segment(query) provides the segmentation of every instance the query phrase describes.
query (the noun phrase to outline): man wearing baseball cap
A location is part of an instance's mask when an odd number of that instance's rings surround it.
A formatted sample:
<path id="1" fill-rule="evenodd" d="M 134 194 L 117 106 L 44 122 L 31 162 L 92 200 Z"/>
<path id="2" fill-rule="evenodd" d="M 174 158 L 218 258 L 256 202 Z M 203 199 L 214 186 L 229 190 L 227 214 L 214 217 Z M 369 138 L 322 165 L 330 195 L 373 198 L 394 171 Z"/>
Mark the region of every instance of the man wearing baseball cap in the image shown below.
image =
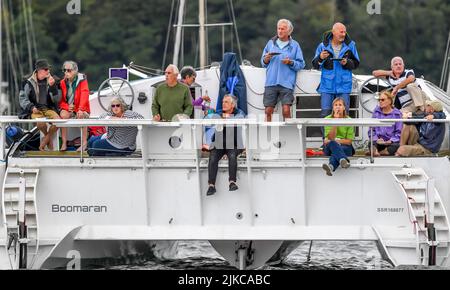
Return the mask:
<path id="1" fill-rule="evenodd" d="M 35 119 L 39 118 L 56 119 L 60 119 L 59 115 L 57 112 L 57 104 L 59 100 L 59 93 L 56 81 L 49 72 L 51 67 L 46 59 L 38 59 L 35 64 L 35 69 L 31 75 L 25 81 L 22 89 L 19 94 L 19 101 L 21 109 L 19 116 L 22 119 L 28 118 Z M 46 146 L 49 150 L 53 150 L 52 138 L 57 129 L 55 125 L 51 125 L 48 129 L 46 123 L 37 123 L 37 127 L 44 135 L 40 144 L 39 150 L 44 151 Z"/>
<path id="2" fill-rule="evenodd" d="M 415 124 L 404 124 L 402 131 L 400 142 L 400 146 L 396 153 L 396 156 L 403 156 L 405 157 L 410 156 L 431 155 L 439 152 L 442 143 L 445 135 L 445 123 L 429 122 L 423 122 Z M 411 114 L 409 118 L 418 119 L 425 119 L 429 121 L 437 119 L 445 119 L 446 115 L 443 111 L 443 106 L 438 100 L 426 100 L 425 113 L 419 114 Z"/>

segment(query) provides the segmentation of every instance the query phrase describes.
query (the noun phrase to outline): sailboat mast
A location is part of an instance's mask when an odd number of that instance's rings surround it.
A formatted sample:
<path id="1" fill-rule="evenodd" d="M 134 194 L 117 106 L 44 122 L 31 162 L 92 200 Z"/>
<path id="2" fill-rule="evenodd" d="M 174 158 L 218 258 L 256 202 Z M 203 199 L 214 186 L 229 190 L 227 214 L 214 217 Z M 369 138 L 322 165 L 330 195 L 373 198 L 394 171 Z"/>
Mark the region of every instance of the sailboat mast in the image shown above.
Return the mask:
<path id="1" fill-rule="evenodd" d="M 3 59 L 2 42 L 3 39 L 2 34 L 2 19 L 3 11 L 2 0 L 0 0 L 0 97 L 2 96 L 3 90 Z"/>
<path id="2" fill-rule="evenodd" d="M 178 15 L 177 27 L 176 31 L 175 42 L 174 52 L 173 63 L 174 65 L 178 66 L 180 48 L 181 44 L 181 33 L 183 21 L 184 12 L 185 4 L 185 0 L 180 0 Z"/>
<path id="3" fill-rule="evenodd" d="M 206 65 L 206 48 L 205 27 L 205 0 L 199 0 L 199 48 L 200 68 L 204 68 Z"/>

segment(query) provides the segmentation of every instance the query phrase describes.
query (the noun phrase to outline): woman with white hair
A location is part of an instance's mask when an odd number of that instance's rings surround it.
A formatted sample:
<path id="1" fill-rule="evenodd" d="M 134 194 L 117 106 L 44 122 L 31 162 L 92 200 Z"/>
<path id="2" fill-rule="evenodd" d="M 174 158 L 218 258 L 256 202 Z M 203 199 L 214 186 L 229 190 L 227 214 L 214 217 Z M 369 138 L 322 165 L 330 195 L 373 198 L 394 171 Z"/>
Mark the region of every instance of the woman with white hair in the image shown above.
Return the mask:
<path id="1" fill-rule="evenodd" d="M 73 61 L 65 61 L 62 68 L 64 74 L 64 78 L 60 83 L 61 94 L 61 99 L 59 103 L 60 110 L 60 117 L 63 119 L 77 118 L 78 119 L 85 119 L 89 118 L 90 110 L 88 81 L 85 74 L 79 73 L 77 63 Z M 61 128 L 61 133 L 62 140 L 61 151 L 67 150 L 67 128 Z M 87 127 L 83 127 L 83 137 L 82 144 L 77 151 L 86 150 L 87 142 Z"/>
<path id="2" fill-rule="evenodd" d="M 138 131 L 137 127 L 133 126 L 122 127 L 108 126 L 105 134 L 98 136 L 92 136 L 88 142 L 88 154 L 91 156 L 121 156 L 128 155 L 134 152 L 136 148 L 136 138 Z M 128 110 L 128 107 L 121 97 L 117 97 L 112 100 L 109 111 L 99 116 L 99 119 L 144 119 L 144 117 L 138 113 Z"/>

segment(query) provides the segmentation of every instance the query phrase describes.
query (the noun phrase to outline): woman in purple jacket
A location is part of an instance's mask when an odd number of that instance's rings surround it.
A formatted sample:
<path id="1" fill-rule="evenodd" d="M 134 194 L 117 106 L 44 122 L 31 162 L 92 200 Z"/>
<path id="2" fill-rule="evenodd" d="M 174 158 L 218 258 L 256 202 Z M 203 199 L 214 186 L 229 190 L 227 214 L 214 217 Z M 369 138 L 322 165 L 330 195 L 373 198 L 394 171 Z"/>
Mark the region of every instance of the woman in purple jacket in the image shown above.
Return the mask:
<path id="1" fill-rule="evenodd" d="M 372 127 L 372 148 L 374 156 L 386 155 L 394 155 L 399 146 L 400 138 L 402 127 L 402 122 L 396 122 L 395 124 L 389 127 Z M 379 104 L 373 113 L 372 117 L 379 119 L 401 119 L 402 115 L 401 111 L 394 107 L 394 102 L 395 96 L 389 91 L 384 90 L 380 95 L 378 100 Z M 369 138 L 371 133 L 369 128 Z M 370 154 L 370 151 L 365 154 Z"/>
<path id="2" fill-rule="evenodd" d="M 191 66 L 184 66 L 181 70 L 180 72 L 181 78 L 180 82 L 186 85 L 190 88 L 192 99 L 192 104 L 194 107 L 200 107 L 201 105 L 203 112 L 211 108 L 204 106 L 202 102 L 210 103 L 211 99 L 206 95 L 195 99 L 195 88 L 191 85 L 195 83 L 195 82 L 197 74 L 196 73 L 195 69 Z M 193 116 L 193 112 L 191 118 L 193 118 Z"/>

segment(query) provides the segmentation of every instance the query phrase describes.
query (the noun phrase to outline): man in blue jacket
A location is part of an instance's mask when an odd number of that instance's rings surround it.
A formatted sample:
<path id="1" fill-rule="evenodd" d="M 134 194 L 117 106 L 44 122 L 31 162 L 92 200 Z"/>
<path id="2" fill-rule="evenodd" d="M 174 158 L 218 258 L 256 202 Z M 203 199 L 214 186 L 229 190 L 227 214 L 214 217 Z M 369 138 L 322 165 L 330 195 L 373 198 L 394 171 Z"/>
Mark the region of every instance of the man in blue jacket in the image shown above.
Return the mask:
<path id="1" fill-rule="evenodd" d="M 282 104 L 283 118 L 291 118 L 291 106 L 294 101 L 294 97 L 293 93 L 295 86 L 297 72 L 305 67 L 302 51 L 298 42 L 292 39 L 291 35 L 293 31 L 293 25 L 288 19 L 280 19 L 277 24 L 277 35 L 267 42 L 261 58 L 261 64 L 266 70 L 266 77 L 264 97 L 263 102 L 265 107 L 266 121 L 269 122 L 272 120 L 272 115 L 275 107 L 280 99 Z"/>
<path id="2" fill-rule="evenodd" d="M 438 153 L 444 139 L 445 133 L 445 123 L 421 122 L 422 123 L 414 124 L 404 125 L 402 131 L 400 142 L 400 146 L 396 152 L 396 156 L 401 156 L 405 157 L 410 156 L 431 155 L 433 153 Z M 443 111 L 443 106 L 438 100 L 426 100 L 425 113 L 409 113 L 409 118 L 419 119 L 423 118 L 429 121 L 436 119 L 445 119 L 446 115 Z"/>
<path id="3" fill-rule="evenodd" d="M 331 32 L 325 33 L 323 41 L 318 46 L 316 50 L 315 56 L 312 62 L 314 68 L 321 70 L 321 81 L 318 90 L 321 94 L 321 116 L 324 117 L 330 115 L 332 109 L 331 104 L 335 98 L 343 98 L 345 102 L 347 113 L 349 109 L 350 99 L 350 95 L 352 88 L 352 70 L 357 68 L 360 62 L 355 42 L 351 40 L 346 31 L 346 26 L 339 22 L 334 24 Z"/>

